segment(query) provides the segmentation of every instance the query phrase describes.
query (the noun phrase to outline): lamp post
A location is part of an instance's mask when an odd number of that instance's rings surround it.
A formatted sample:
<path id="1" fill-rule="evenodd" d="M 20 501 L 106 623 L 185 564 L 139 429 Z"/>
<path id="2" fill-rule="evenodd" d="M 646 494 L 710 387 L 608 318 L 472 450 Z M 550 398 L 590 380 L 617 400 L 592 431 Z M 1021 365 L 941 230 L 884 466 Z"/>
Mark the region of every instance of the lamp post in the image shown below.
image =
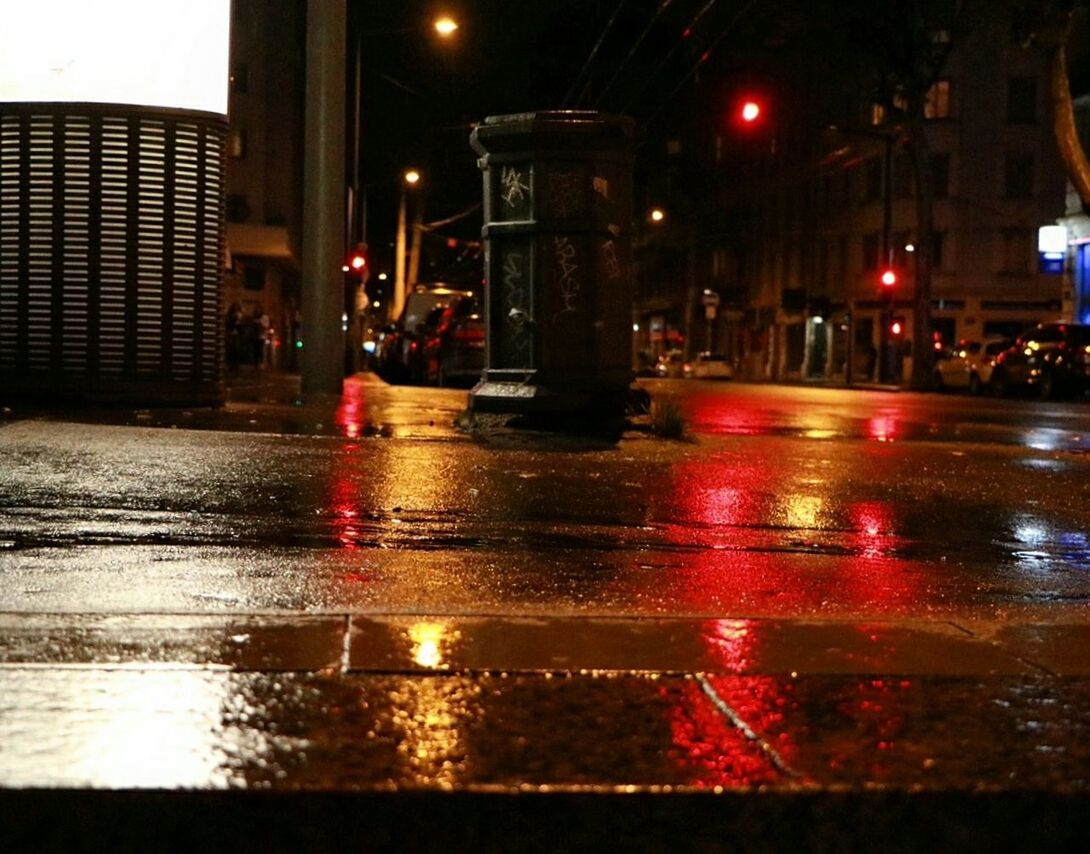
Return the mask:
<path id="1" fill-rule="evenodd" d="M 407 199 L 409 189 L 416 187 L 422 178 L 418 170 L 408 169 L 403 174 L 400 195 L 395 253 L 395 277 L 393 297 L 391 307 L 391 319 L 395 319 L 400 316 L 406 297 L 406 243 L 407 221 Z"/>

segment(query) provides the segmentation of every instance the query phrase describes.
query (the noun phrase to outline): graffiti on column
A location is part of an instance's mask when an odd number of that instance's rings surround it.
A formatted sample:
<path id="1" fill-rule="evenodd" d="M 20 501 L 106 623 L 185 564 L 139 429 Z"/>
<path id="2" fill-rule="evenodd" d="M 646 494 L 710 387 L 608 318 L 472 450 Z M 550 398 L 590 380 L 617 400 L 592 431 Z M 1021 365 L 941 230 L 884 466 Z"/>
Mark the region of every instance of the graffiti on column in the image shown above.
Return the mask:
<path id="1" fill-rule="evenodd" d="M 520 206 L 527 201 L 530 190 L 526 175 L 515 167 L 504 166 L 501 175 L 501 182 L 502 188 L 501 197 L 508 207 L 513 208 Z"/>
<path id="2" fill-rule="evenodd" d="M 615 280 L 621 278 L 622 274 L 621 262 L 617 254 L 616 246 L 612 238 L 601 245 L 601 253 L 604 275 L 607 280 Z"/>
<path id="3" fill-rule="evenodd" d="M 504 255 L 502 264 L 503 298 L 503 316 L 506 320 L 505 331 L 506 354 L 514 361 L 525 359 L 529 351 L 529 328 L 527 324 L 528 314 L 526 289 L 527 269 L 525 252 L 509 252 Z"/>
<path id="4" fill-rule="evenodd" d="M 548 190 L 549 208 L 553 217 L 565 217 L 580 214 L 580 174 L 571 172 L 558 172 L 549 174 L 548 183 Z"/>
<path id="5" fill-rule="evenodd" d="M 581 283 L 578 277 L 579 267 L 576 247 L 568 236 L 553 236 L 554 254 L 561 307 L 553 317 L 554 322 L 559 315 L 576 312 L 576 303 L 581 287 Z"/>

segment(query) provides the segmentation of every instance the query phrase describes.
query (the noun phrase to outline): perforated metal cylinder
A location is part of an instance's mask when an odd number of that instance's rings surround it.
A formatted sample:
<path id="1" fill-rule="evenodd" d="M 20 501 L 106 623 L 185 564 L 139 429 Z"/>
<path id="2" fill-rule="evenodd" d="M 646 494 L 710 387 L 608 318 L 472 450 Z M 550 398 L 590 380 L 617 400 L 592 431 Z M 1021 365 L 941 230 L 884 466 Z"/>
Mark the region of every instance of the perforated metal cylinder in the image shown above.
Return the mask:
<path id="1" fill-rule="evenodd" d="M 226 125 L 223 117 L 202 113 L 84 104 L 0 104 L 0 385 L 11 393 L 86 398 L 211 403 L 222 401 L 222 329 L 220 303 L 224 246 L 223 190 Z"/>

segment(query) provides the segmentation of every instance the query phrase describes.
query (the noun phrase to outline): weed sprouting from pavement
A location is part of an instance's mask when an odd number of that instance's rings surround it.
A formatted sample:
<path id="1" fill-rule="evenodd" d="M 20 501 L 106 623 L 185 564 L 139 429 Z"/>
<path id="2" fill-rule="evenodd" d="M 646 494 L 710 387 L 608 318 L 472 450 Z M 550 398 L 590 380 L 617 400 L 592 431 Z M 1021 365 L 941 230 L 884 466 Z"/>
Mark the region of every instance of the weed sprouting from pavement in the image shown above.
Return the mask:
<path id="1" fill-rule="evenodd" d="M 687 420 L 682 409 L 676 401 L 669 399 L 651 402 L 651 432 L 662 438 L 680 440 L 688 439 L 688 429 Z"/>

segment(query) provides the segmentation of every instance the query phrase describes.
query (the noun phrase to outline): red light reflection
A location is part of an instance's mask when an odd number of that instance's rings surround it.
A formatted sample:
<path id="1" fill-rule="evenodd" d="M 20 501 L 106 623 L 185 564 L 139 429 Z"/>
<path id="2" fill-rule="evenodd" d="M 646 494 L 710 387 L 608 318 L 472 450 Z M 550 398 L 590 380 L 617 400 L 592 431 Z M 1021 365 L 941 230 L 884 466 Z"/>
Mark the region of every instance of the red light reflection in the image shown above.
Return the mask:
<path id="1" fill-rule="evenodd" d="M 341 428 L 343 435 L 348 438 L 359 438 L 362 434 L 367 418 L 364 397 L 363 384 L 357 379 L 351 377 L 344 379 L 341 403 L 334 416 L 334 423 Z"/>
<path id="2" fill-rule="evenodd" d="M 674 755 L 680 767 L 692 773 L 689 785 L 700 788 L 757 786 L 777 782 L 781 775 L 752 741 L 714 706 L 698 681 L 687 681 L 682 686 L 675 705 L 669 710 L 669 723 Z M 663 696 L 669 696 L 666 686 L 659 690 Z"/>

